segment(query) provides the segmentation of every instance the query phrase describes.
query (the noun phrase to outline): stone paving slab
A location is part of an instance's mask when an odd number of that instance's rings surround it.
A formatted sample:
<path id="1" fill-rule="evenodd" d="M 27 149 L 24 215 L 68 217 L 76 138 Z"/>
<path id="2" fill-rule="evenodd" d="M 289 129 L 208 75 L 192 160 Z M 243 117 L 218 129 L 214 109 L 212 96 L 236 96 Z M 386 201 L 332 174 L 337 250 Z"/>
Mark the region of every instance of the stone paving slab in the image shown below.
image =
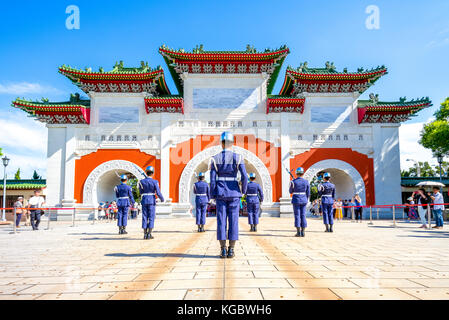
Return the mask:
<path id="1" fill-rule="evenodd" d="M 449 299 L 449 237 L 444 230 L 422 230 L 417 223 L 398 223 L 394 229 L 389 221 L 377 221 L 371 226 L 366 223 L 337 222 L 332 234 L 323 232 L 321 220 L 310 219 L 305 238 L 296 238 L 292 219 L 276 218 L 262 218 L 258 233 L 248 232 L 246 217 L 240 220 L 240 240 L 236 246 L 236 258 L 231 260 L 218 258 L 219 246 L 215 238 L 215 218 L 208 218 L 205 234 L 195 232 L 194 220 L 187 218 L 174 219 L 157 219 L 153 240 L 143 240 L 139 221 L 131 220 L 126 235 L 118 235 L 116 224 L 109 222 L 77 222 L 74 228 L 68 223 L 52 222 L 50 230 L 31 231 L 25 226 L 16 234 L 11 234 L 11 226 L 0 226 L 0 300 L 39 299 L 47 300 L 110 299 L 174 299 L 178 300 L 227 299 L 259 300 L 266 299 Z"/>

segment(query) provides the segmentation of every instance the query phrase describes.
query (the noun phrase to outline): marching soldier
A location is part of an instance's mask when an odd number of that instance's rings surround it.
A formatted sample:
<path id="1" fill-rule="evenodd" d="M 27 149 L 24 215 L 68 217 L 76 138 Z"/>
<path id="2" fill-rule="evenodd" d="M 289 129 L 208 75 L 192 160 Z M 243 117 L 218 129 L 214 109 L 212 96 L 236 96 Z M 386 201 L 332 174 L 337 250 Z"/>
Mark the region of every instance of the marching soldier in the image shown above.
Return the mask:
<path id="1" fill-rule="evenodd" d="M 247 185 L 247 175 L 243 158 L 241 155 L 235 153 L 230 150 L 234 142 L 234 138 L 232 134 L 228 132 L 223 132 L 221 136 L 221 140 L 223 151 L 212 157 L 210 165 L 210 179 L 211 197 L 216 200 L 217 222 L 217 239 L 220 243 L 221 251 L 220 258 L 233 258 L 235 243 L 238 238 L 238 226 L 240 199 L 243 193 L 246 193 Z M 237 173 L 240 172 L 241 178 L 242 188 L 241 191 L 237 179 Z M 228 250 L 226 250 L 226 239 L 230 240 Z"/>
<path id="2" fill-rule="evenodd" d="M 246 197 L 248 217 L 248 221 L 251 227 L 250 232 L 257 232 L 257 226 L 259 223 L 259 215 L 260 203 L 263 202 L 263 193 L 262 189 L 258 183 L 254 182 L 256 178 L 256 174 L 251 172 L 249 176 L 250 180 L 247 186 Z"/>
<path id="3" fill-rule="evenodd" d="M 119 228 L 119 234 L 127 234 L 126 229 L 127 224 L 128 214 L 129 207 L 134 204 L 134 199 L 132 191 L 132 188 L 128 185 L 126 183 L 128 179 L 127 175 L 123 175 L 119 178 L 121 178 L 121 184 L 116 186 L 114 189 L 117 199 L 117 205 L 118 209 L 117 218 L 117 224 Z"/>
<path id="4" fill-rule="evenodd" d="M 305 230 L 307 226 L 306 215 L 306 206 L 309 200 L 310 194 L 310 185 L 308 181 L 303 178 L 304 173 L 304 169 L 300 166 L 296 171 L 297 178 L 290 182 L 289 192 L 293 195 L 292 200 L 293 208 L 294 212 L 295 226 L 297 230 L 296 237 L 305 237 Z"/>
<path id="5" fill-rule="evenodd" d="M 210 191 L 208 183 L 204 181 L 205 177 L 204 173 L 200 172 L 198 175 L 198 181 L 194 185 L 193 191 L 195 195 L 196 215 L 196 223 L 198 227 L 198 232 L 205 232 L 204 227 L 206 220 L 206 215 L 207 205 L 210 199 Z"/>
<path id="6" fill-rule="evenodd" d="M 335 185 L 330 182 L 331 174 L 326 172 L 323 176 L 324 182 L 318 186 L 318 194 L 321 199 L 323 214 L 323 221 L 326 227 L 326 232 L 333 232 L 333 224 L 334 224 L 332 210 L 335 197 Z"/>
<path id="7" fill-rule="evenodd" d="M 158 181 L 152 178 L 154 171 L 154 167 L 148 166 L 145 171 L 146 171 L 147 178 L 140 180 L 138 185 L 140 194 L 142 198 L 141 202 L 142 208 L 142 227 L 144 231 L 144 239 L 153 239 L 152 232 L 154 225 L 156 206 L 156 194 L 160 201 L 164 203 L 164 198 L 160 190 Z"/>

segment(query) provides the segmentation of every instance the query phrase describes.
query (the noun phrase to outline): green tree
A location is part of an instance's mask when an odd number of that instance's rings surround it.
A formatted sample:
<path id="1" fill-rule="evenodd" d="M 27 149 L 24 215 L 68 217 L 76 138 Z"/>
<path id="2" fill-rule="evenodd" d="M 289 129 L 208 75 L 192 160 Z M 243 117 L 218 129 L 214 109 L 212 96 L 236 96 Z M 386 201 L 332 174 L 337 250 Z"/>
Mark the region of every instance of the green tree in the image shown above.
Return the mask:
<path id="1" fill-rule="evenodd" d="M 33 175 L 32 179 L 37 180 L 41 179 L 41 175 L 40 177 L 35 169 Z"/>
<path id="2" fill-rule="evenodd" d="M 127 183 L 127 184 L 131 186 L 132 188 L 134 200 L 139 203 L 140 203 L 140 193 L 138 189 L 138 179 L 134 177 L 131 178 L 130 177 Z"/>
<path id="3" fill-rule="evenodd" d="M 318 185 L 320 184 L 317 177 L 315 175 L 310 183 L 310 202 L 312 202 L 317 199 L 318 199 Z"/>
<path id="4" fill-rule="evenodd" d="M 423 177 L 435 177 L 437 172 L 434 169 L 427 161 L 425 162 L 418 162 L 418 165 L 420 169 L 420 176 Z M 401 171 L 401 176 L 404 177 L 417 177 L 418 175 L 416 166 L 414 166 L 406 170 Z"/>
<path id="5" fill-rule="evenodd" d="M 424 147 L 431 150 L 434 156 L 442 155 L 445 156 L 449 156 L 449 98 L 447 98 L 441 105 L 440 109 L 434 113 L 436 120 L 424 125 L 419 143 Z"/>
<path id="6" fill-rule="evenodd" d="M 21 171 L 19 167 L 17 171 L 15 174 L 15 178 L 16 180 L 20 180 L 21 179 L 20 175 Z"/>

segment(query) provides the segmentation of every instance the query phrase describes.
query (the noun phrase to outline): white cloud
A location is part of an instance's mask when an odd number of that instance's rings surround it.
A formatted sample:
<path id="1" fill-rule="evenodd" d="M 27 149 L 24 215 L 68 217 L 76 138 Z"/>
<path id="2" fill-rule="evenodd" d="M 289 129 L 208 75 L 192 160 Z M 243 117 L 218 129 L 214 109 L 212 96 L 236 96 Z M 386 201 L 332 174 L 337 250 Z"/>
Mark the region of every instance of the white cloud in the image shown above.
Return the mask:
<path id="1" fill-rule="evenodd" d="M 19 151 L 22 150 L 28 150 L 34 152 L 46 153 L 47 144 L 47 130 L 44 124 L 38 123 L 34 120 L 30 118 L 20 119 L 20 122 L 13 122 L 10 120 L 0 119 L 0 147 L 7 148 Z"/>
<path id="2" fill-rule="evenodd" d="M 33 94 L 54 93 L 61 93 L 61 91 L 53 87 L 36 83 L 21 82 L 19 83 L 0 84 L 0 94 L 18 95 L 29 94 Z"/>
<path id="3" fill-rule="evenodd" d="M 406 169 L 413 166 L 415 164 L 411 161 L 405 161 L 408 159 L 412 159 L 418 161 L 428 161 L 432 165 L 436 165 L 437 163 L 436 159 L 432 157 L 432 153 L 430 150 L 423 147 L 419 144 L 420 137 L 420 133 L 422 129 L 424 122 L 420 122 L 418 123 L 404 124 L 400 126 L 399 133 L 400 146 L 401 160 L 401 169 Z"/>

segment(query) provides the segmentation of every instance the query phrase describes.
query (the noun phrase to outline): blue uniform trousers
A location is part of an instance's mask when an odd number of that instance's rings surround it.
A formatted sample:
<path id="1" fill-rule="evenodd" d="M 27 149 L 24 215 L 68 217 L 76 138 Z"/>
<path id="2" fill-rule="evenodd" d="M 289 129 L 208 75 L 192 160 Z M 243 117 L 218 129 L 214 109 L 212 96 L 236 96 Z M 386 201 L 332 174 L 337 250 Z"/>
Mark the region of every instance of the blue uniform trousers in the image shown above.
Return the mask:
<path id="1" fill-rule="evenodd" d="M 205 204 L 197 204 L 196 207 L 196 224 L 199 225 L 205 225 L 206 221 L 206 215 L 207 203 L 203 203 Z"/>
<path id="2" fill-rule="evenodd" d="M 142 205 L 142 227 L 143 229 L 150 228 L 154 228 L 155 212 L 155 205 L 153 204 L 148 204 L 146 205 Z"/>
<path id="3" fill-rule="evenodd" d="M 238 240 L 238 224 L 240 204 L 240 198 L 225 198 L 216 200 L 217 222 L 217 240 Z"/>
<path id="4" fill-rule="evenodd" d="M 299 228 L 297 227 L 305 228 L 307 227 L 306 212 L 306 205 L 308 204 L 293 204 L 294 217 L 295 223 L 295 227 Z"/>
<path id="5" fill-rule="evenodd" d="M 331 204 L 322 204 L 323 212 L 323 220 L 324 224 L 334 225 L 333 211 L 333 205 Z"/>
<path id="6" fill-rule="evenodd" d="M 117 225 L 120 227 L 127 226 L 128 214 L 128 212 L 129 206 L 118 206 L 117 221 Z"/>
<path id="7" fill-rule="evenodd" d="M 258 225 L 259 223 L 259 203 L 247 203 L 248 222 L 251 225 Z"/>

